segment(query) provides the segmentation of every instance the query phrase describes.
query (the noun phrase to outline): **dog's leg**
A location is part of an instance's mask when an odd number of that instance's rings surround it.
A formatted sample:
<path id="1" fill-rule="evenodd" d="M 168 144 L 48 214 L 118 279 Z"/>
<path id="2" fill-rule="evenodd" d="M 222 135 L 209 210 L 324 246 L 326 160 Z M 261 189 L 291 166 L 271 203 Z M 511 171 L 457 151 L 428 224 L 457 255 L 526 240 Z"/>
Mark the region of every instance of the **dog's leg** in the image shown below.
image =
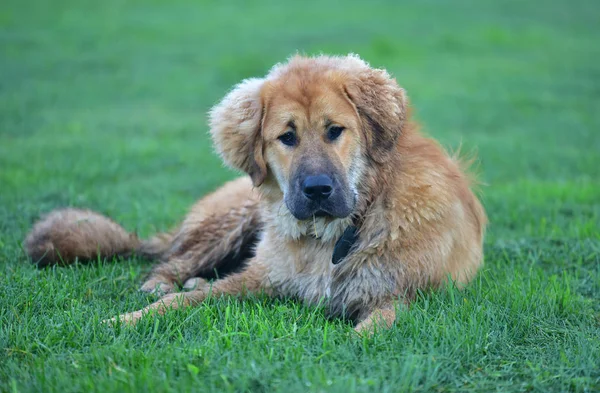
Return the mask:
<path id="1" fill-rule="evenodd" d="M 390 301 L 373 310 L 355 326 L 355 331 L 362 335 L 370 335 L 377 329 L 388 329 L 392 327 L 395 321 L 396 315 L 396 308 L 394 302 Z"/>
<path id="2" fill-rule="evenodd" d="M 168 261 L 159 264 L 154 268 L 150 276 L 140 290 L 151 292 L 157 290 L 167 293 L 173 290 L 175 284 L 184 285 L 189 279 L 202 275 L 209 275 L 226 264 L 233 269 L 242 264 L 247 257 L 260 230 L 258 206 L 254 204 L 249 204 L 245 206 L 234 208 L 222 215 L 215 214 L 205 218 L 191 226 L 184 227 L 175 237 Z"/>
<path id="3" fill-rule="evenodd" d="M 162 315 L 170 309 L 193 306 L 199 304 L 209 296 L 231 295 L 244 296 L 261 292 L 270 293 L 269 287 L 266 283 L 266 271 L 265 267 L 253 258 L 249 263 L 247 268 L 241 272 L 233 274 L 223 279 L 215 281 L 211 286 L 207 282 L 200 288 L 190 292 L 177 293 L 169 294 L 163 297 L 158 301 L 148 306 L 141 310 L 121 315 L 108 321 L 111 324 L 120 321 L 127 324 L 134 325 L 141 318 L 145 315 L 152 312 L 156 312 Z"/>
<path id="4" fill-rule="evenodd" d="M 247 259 L 261 228 L 259 205 L 249 179 L 242 178 L 226 184 L 218 190 L 199 201 L 192 209 L 173 237 L 170 249 L 164 256 L 165 262 L 156 265 L 140 290 L 162 294 L 172 292 L 176 285 L 186 285 L 190 279 L 204 275 L 210 276 L 221 268 L 235 271 Z M 201 286 L 203 279 L 193 286 Z"/>

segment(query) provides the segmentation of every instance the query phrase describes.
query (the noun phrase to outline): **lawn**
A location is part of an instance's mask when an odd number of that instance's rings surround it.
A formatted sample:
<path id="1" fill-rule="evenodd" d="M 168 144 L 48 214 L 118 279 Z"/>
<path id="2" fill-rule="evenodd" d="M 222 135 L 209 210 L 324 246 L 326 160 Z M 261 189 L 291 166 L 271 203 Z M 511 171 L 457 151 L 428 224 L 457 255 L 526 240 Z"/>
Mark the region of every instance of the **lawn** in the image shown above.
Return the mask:
<path id="1" fill-rule="evenodd" d="M 600 384 L 600 3 L 593 0 L 499 1 L 435 0 L 402 2 L 288 1 L 127 0 L 3 0 L 0 10 L 0 392 L 260 391 L 331 392 L 599 391 Z M 222 166 L 207 137 L 206 112 L 234 84 L 247 77 L 258 76 L 297 51 L 309 54 L 357 52 L 374 66 L 387 68 L 407 90 L 422 129 L 450 148 L 478 152 L 483 200 L 490 219 L 483 270 L 466 290 L 422 294 L 408 310 L 399 314 L 395 328 L 366 339 L 355 336 L 347 322 L 326 319 L 321 309 L 304 307 L 291 301 L 214 299 L 203 306 L 145 320 L 134 329 L 114 329 L 99 323 L 102 319 L 145 306 L 152 298 L 136 291 L 150 264 L 142 260 L 110 260 L 84 266 L 38 270 L 29 264 L 20 246 L 27 231 L 39 214 L 61 206 L 89 207 L 115 218 L 129 229 L 146 236 L 177 224 L 193 201 L 237 175 Z"/>

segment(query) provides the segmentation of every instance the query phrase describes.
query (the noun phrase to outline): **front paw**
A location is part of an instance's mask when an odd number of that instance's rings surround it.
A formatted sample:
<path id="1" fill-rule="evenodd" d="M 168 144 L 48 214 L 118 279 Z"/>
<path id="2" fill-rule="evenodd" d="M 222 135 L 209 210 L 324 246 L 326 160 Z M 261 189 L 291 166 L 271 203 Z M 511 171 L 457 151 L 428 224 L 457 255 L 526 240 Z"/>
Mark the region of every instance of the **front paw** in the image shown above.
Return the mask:
<path id="1" fill-rule="evenodd" d="M 133 326 L 144 316 L 142 310 L 133 312 L 122 314 L 117 317 L 111 318 L 112 319 L 103 320 L 102 323 L 113 327 L 120 323 L 120 324 L 124 325 Z"/>
<path id="2" fill-rule="evenodd" d="M 174 288 L 174 284 L 165 282 L 166 280 L 158 278 L 152 278 L 148 280 L 141 286 L 140 291 L 150 293 L 155 295 L 160 296 L 173 292 Z"/>
<path id="3" fill-rule="evenodd" d="M 191 291 L 196 290 L 199 288 L 203 287 L 208 282 L 204 279 L 199 277 L 195 277 L 187 280 L 184 284 L 182 289 L 186 291 Z"/>
<path id="4" fill-rule="evenodd" d="M 364 337 L 369 337 L 373 335 L 374 331 L 374 326 L 373 322 L 369 319 L 361 322 L 357 324 L 354 328 L 354 332 L 358 334 L 359 336 Z"/>

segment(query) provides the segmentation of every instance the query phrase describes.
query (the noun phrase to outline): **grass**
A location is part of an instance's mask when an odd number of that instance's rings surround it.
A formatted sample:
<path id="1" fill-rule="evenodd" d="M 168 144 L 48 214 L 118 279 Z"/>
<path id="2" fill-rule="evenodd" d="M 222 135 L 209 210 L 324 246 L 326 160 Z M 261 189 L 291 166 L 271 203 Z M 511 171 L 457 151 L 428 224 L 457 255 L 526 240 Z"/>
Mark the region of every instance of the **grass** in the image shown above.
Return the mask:
<path id="1" fill-rule="evenodd" d="M 0 15 L 0 392 L 156 391 L 330 391 L 335 392 L 600 391 L 600 137 L 599 4 L 591 0 L 503 1 L 338 2 L 332 1 L 276 2 L 147 1 L 5 0 Z M 149 264 L 140 260 L 106 261 L 84 266 L 39 270 L 28 264 L 20 245 L 27 230 L 40 213 L 66 205 L 94 208 L 146 236 L 175 224 L 194 200 L 236 175 L 223 168 L 207 140 L 205 111 L 242 78 L 259 75 L 297 50 L 307 53 L 357 53 L 376 66 L 386 67 L 407 90 L 423 129 L 451 148 L 478 149 L 483 182 L 483 198 L 491 223 L 486 241 L 486 266 L 468 289 L 422 294 L 411 308 L 399 314 L 395 329 L 367 338 L 354 337 L 350 324 L 326 320 L 321 310 L 288 301 L 214 299 L 200 307 L 145 320 L 134 329 L 112 329 L 99 323 L 102 319 L 141 307 L 153 299 L 136 291 Z"/>

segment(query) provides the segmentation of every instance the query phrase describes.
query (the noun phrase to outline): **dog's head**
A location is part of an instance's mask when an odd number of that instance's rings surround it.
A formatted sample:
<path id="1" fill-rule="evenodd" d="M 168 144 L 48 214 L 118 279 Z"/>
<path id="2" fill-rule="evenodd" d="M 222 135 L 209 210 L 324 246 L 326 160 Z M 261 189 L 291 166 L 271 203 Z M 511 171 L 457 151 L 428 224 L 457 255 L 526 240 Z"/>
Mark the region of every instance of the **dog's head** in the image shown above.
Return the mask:
<path id="1" fill-rule="evenodd" d="M 217 149 L 226 163 L 249 174 L 255 186 L 263 188 L 275 188 L 283 193 L 284 203 L 296 219 L 303 220 L 316 216 L 342 218 L 353 214 L 360 190 L 361 177 L 367 165 L 384 165 L 394 152 L 406 118 L 406 101 L 404 92 L 385 71 L 371 68 L 357 56 L 344 57 L 293 57 L 288 63 L 275 66 L 264 79 L 248 79 L 236 86 L 210 113 L 211 132 Z"/>

